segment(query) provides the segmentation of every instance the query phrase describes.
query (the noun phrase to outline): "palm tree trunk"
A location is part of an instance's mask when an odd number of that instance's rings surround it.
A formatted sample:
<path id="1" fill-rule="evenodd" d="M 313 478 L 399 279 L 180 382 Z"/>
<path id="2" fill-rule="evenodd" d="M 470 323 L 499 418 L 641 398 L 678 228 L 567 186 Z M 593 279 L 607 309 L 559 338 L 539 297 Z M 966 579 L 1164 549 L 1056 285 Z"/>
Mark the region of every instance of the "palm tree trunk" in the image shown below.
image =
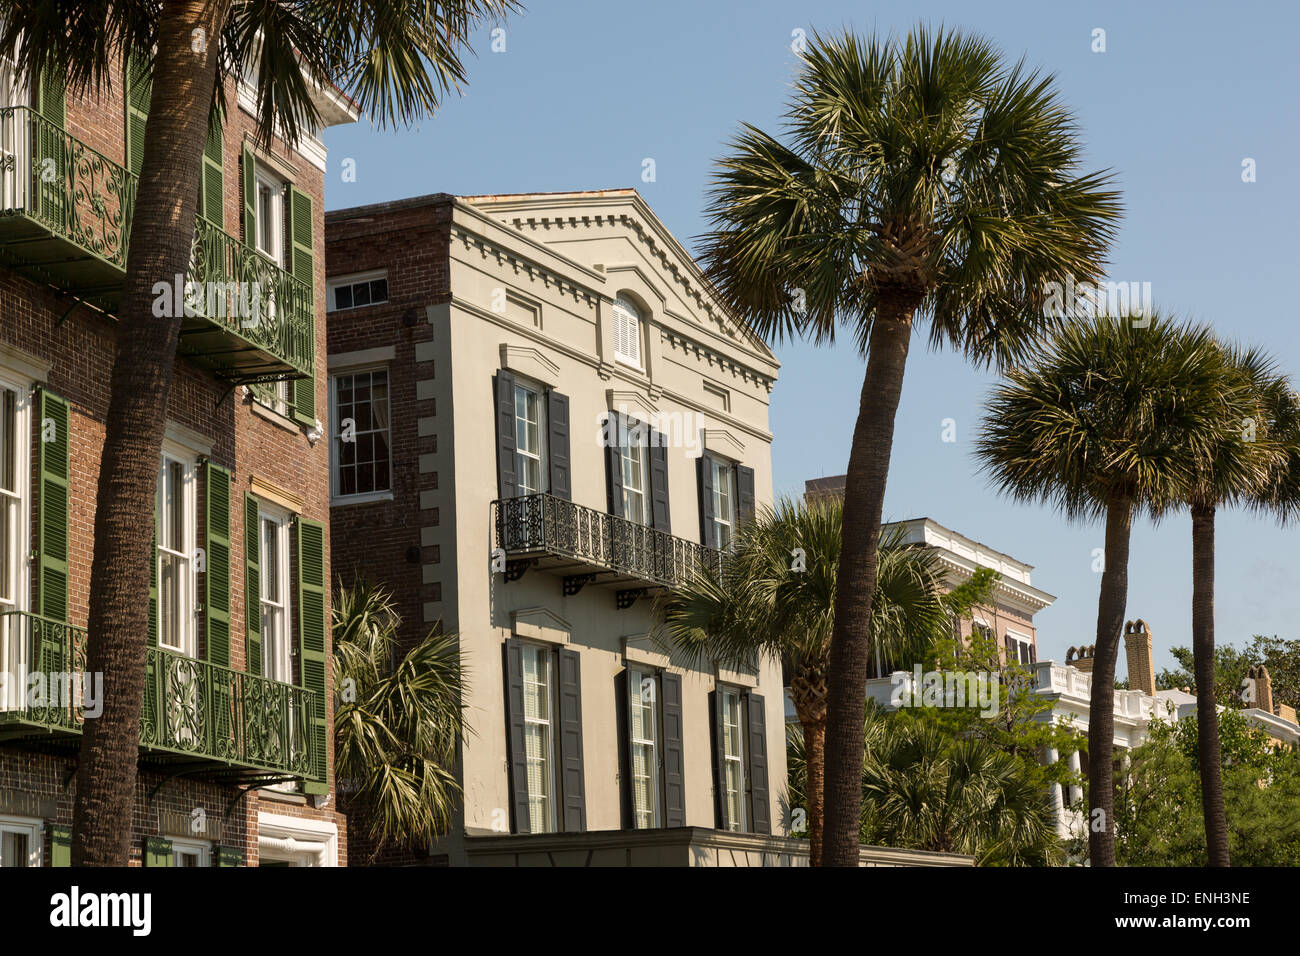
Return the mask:
<path id="1" fill-rule="evenodd" d="M 808 818 L 810 856 L 810 866 L 821 867 L 823 858 L 824 801 L 825 750 L 826 726 L 825 718 L 818 719 L 816 716 L 798 713 L 804 741 L 806 774 L 806 797 Z M 796 702 L 796 712 L 800 710 Z"/>
<path id="2" fill-rule="evenodd" d="M 103 675 L 104 697 L 102 716 L 85 724 L 77 770 L 72 855 L 74 865 L 126 865 L 129 857 L 146 657 L 146 641 L 154 499 L 169 395 L 180 329 L 180 314 L 162 319 L 153 315 L 154 284 L 187 275 L 197 213 L 201 163 L 213 93 L 220 27 L 225 20 L 230 0 L 164 0 L 159 17 L 151 103 L 119 317 L 120 324 L 97 492 L 86 667 Z"/>
<path id="3" fill-rule="evenodd" d="M 1096 639 L 1092 672 L 1088 736 L 1089 764 L 1089 817 L 1088 821 L 1090 858 L 1092 866 L 1115 866 L 1113 753 L 1114 731 L 1114 687 L 1116 660 L 1127 597 L 1127 577 L 1132 509 L 1131 499 L 1117 495 L 1108 503 L 1106 520 L 1104 566 L 1099 597 Z"/>
<path id="4" fill-rule="evenodd" d="M 897 298 L 881 302 L 871 330 L 868 359 L 846 477 L 842 540 L 835 605 L 835 622 L 829 657 L 825 796 L 826 824 L 822 864 L 830 866 L 858 866 L 860 844 L 865 683 L 869 672 L 871 604 L 875 588 L 878 543 L 897 407 L 899 403 L 916 301 Z"/>
<path id="5" fill-rule="evenodd" d="M 1229 867 L 1229 849 L 1221 771 L 1221 759 L 1216 702 L 1214 636 L 1214 590 L 1215 508 L 1195 504 L 1192 508 L 1192 547 L 1193 569 L 1192 624 L 1194 666 L 1197 700 L 1198 754 L 1204 823 L 1209 866 Z"/>

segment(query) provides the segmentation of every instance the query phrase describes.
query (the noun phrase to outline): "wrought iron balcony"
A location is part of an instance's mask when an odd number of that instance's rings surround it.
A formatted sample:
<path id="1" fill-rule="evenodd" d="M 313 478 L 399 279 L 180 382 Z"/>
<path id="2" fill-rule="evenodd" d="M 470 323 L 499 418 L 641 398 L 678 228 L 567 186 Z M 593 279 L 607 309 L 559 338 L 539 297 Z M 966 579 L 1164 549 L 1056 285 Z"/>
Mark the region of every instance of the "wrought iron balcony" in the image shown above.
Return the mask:
<path id="1" fill-rule="evenodd" d="M 311 717 L 315 703 L 315 692 L 151 646 L 146 657 L 146 681 L 140 727 L 141 759 L 229 778 L 309 777 L 313 765 Z M 0 620 L 0 740 L 34 740 L 55 746 L 75 739 L 87 718 L 84 703 L 98 692 L 82 693 L 81 681 L 89 681 L 85 668 L 86 630 L 30 613 L 4 612 Z"/>
<path id="2" fill-rule="evenodd" d="M 137 186 L 136 176 L 26 106 L 0 107 L 0 264 L 114 314 L 120 303 Z M 184 314 L 180 352 L 233 384 L 309 376 L 314 368 L 314 313 L 311 288 L 256 251 L 200 217 L 197 224 L 190 268 L 169 304 Z M 185 279 L 199 284 L 186 309 Z M 176 288 L 175 277 L 160 276 L 158 280 Z"/>
<path id="3" fill-rule="evenodd" d="M 719 571 L 723 552 L 623 518 L 547 494 L 535 494 L 493 501 L 495 546 L 503 550 L 511 564 L 507 571 L 508 578 L 532 566 L 565 575 L 565 593 L 574 593 L 587 583 L 654 585 L 670 589 L 687 583 L 693 575 L 706 568 Z"/>

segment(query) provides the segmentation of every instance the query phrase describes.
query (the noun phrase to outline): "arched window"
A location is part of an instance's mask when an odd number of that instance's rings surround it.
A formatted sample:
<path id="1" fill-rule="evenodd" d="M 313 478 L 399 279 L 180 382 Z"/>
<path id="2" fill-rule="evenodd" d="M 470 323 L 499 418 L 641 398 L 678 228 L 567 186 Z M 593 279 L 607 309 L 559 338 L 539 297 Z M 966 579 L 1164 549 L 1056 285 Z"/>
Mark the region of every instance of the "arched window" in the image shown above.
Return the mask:
<path id="1" fill-rule="evenodd" d="M 641 317 L 639 308 L 627 297 L 618 297 L 615 301 L 613 309 L 614 327 L 614 356 L 616 360 L 638 368 L 642 368 L 641 353 Z"/>

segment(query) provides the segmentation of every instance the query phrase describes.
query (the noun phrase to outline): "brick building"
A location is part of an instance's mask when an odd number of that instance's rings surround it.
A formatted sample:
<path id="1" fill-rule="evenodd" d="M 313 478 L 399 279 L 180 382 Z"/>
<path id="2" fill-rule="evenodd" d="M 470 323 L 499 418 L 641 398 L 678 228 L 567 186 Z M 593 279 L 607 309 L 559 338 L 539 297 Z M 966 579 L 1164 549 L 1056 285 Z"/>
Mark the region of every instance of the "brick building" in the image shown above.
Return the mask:
<path id="1" fill-rule="evenodd" d="M 405 622 L 404 642 L 416 641 L 437 624 L 458 635 L 469 682 L 459 776 L 466 799 L 451 831 L 432 848 L 416 848 L 404 858 L 455 864 L 797 861 L 801 843 L 783 838 L 785 757 L 780 663 L 766 659 L 752 674 L 685 662 L 655 641 L 655 596 L 703 561 L 717 561 L 734 524 L 771 497 L 769 402 L 778 362 L 714 300 L 695 263 L 632 189 L 594 192 L 465 197 L 440 194 L 326 214 L 333 567 L 346 584 L 361 574 L 392 589 Z"/>
<path id="2" fill-rule="evenodd" d="M 200 284 L 188 303 L 159 472 L 155 575 L 150 597 L 149 647 L 132 844 L 133 865 L 344 865 L 347 827 L 333 800 L 329 619 L 328 450 L 321 436 L 325 397 L 323 193 L 325 151 L 315 130 L 293 149 L 277 138 L 266 148 L 256 145 L 252 87 L 232 81 L 224 122 L 208 138 L 191 279 Z M 0 65 L 0 270 L 0 691 L 0 864 L 66 866 L 81 722 L 94 718 L 93 695 L 62 694 L 60 674 L 79 674 L 84 657 L 96 491 L 127 243 L 149 101 L 147 70 L 123 68 L 102 97 L 75 98 L 49 77 L 33 82 Z M 335 90 L 314 94 L 325 125 L 352 122 L 357 111 Z"/>

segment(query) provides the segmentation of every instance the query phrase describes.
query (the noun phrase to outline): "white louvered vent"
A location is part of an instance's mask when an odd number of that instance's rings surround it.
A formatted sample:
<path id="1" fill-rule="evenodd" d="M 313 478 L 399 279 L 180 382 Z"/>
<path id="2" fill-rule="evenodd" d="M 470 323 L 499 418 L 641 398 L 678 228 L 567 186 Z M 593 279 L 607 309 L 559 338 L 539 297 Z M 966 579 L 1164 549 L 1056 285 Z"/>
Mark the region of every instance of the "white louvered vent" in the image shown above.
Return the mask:
<path id="1" fill-rule="evenodd" d="M 615 302 L 613 307 L 614 329 L 614 356 L 616 360 L 638 368 L 642 368 L 641 355 L 641 320 L 636 306 L 628 299 L 619 297 Z"/>

